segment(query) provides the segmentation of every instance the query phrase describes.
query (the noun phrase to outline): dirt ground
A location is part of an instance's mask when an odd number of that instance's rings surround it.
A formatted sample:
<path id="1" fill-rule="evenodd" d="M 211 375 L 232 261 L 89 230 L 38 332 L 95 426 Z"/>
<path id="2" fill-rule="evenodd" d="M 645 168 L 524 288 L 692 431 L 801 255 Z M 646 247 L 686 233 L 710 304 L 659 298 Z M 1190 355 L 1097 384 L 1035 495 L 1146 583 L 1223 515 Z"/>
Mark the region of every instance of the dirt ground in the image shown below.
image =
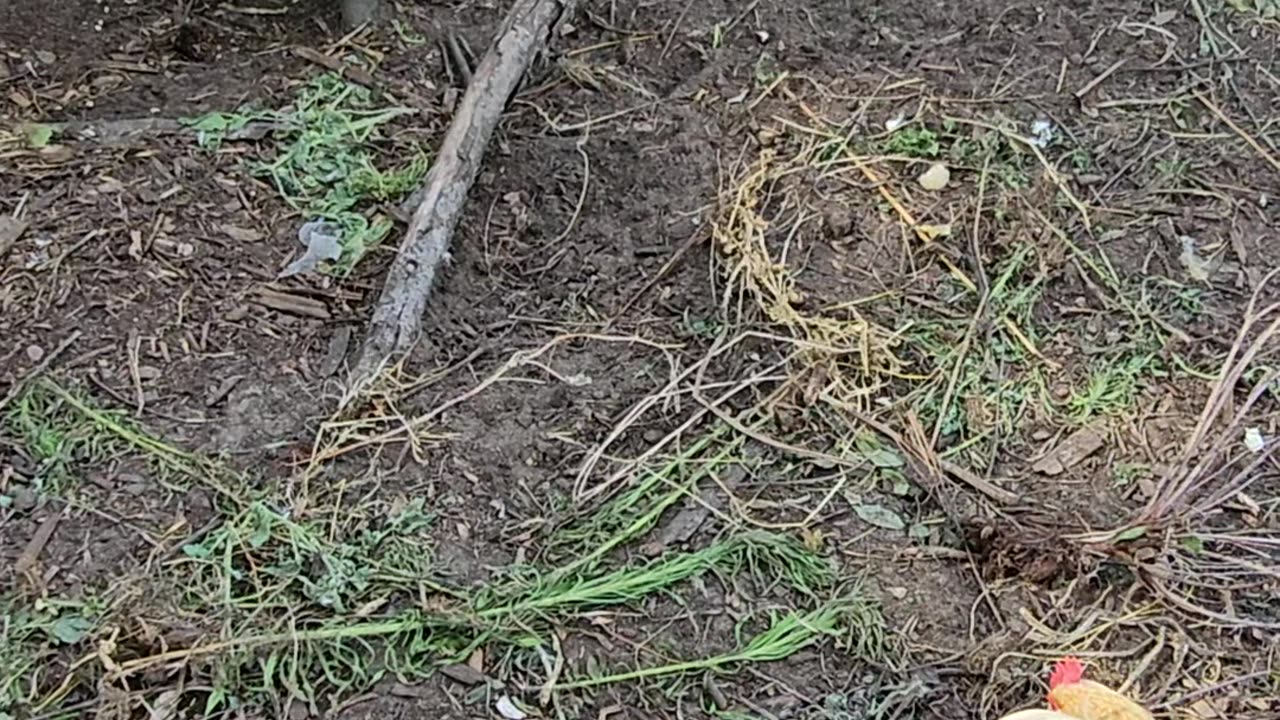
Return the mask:
<path id="1" fill-rule="evenodd" d="M 462 90 L 440 42 L 444 27 L 480 56 L 503 20 L 507 2 L 394 2 L 382 24 L 343 35 L 334 2 L 5 1 L 0 17 L 0 717 L 581 718 L 987 718 L 1042 703 L 1048 666 L 1068 653 L 1166 718 L 1280 718 L 1280 495 L 1274 331 L 1280 190 L 1280 7 L 1271 0 L 1176 3 L 847 3 L 838 1 L 582 3 L 523 83 L 488 150 L 414 352 L 352 403 L 340 407 L 353 358 L 403 229 L 402 191 L 370 191 L 340 217 L 391 225 L 385 239 L 345 265 L 280 278 L 314 209 L 289 199 L 276 168 L 321 131 L 292 125 L 326 91 L 367 103 L 341 123 L 402 107 L 359 141 L 381 174 L 348 155 L 299 180 L 352 191 L 349 177 L 421 178 Z"/>

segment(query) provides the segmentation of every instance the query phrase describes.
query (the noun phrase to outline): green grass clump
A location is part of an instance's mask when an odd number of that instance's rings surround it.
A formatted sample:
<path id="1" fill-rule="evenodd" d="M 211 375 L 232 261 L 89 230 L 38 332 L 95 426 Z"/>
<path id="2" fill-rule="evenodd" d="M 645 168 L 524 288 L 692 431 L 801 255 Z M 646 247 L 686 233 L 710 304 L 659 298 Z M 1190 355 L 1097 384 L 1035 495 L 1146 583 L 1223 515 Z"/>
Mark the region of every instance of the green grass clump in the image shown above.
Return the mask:
<path id="1" fill-rule="evenodd" d="M 4 419 L 4 428 L 20 439 L 31 457 L 39 463 L 35 477 L 36 490 L 44 493 L 66 496 L 72 492 L 75 479 L 82 468 L 101 464 L 128 456 L 140 457 L 155 474 L 156 479 L 171 490 L 178 490 L 193 480 L 208 485 L 228 497 L 239 496 L 229 487 L 237 481 L 215 462 L 184 451 L 157 439 L 140 427 L 124 412 L 99 408 L 80 392 L 66 389 L 48 378 L 34 383 L 17 398 Z"/>
<path id="2" fill-rule="evenodd" d="M 417 499 L 382 521 L 361 522 L 342 528 L 342 543 L 327 538 L 329 529 L 322 520 L 296 521 L 264 501 L 253 502 L 203 540 L 182 547 L 187 567 L 175 568 L 185 578 L 187 609 L 208 611 L 214 598 L 222 606 L 220 616 L 235 624 L 237 611 L 259 612 L 273 608 L 319 615 L 345 615 L 393 588 L 406 592 L 416 591 L 416 579 L 430 577 L 432 569 L 430 554 L 424 551 L 425 537 L 419 533 L 432 524 L 432 516 L 423 509 L 423 500 Z"/>
<path id="3" fill-rule="evenodd" d="M 369 89 L 348 82 L 333 73 L 325 73 L 300 88 L 293 106 L 282 111 L 245 111 L 233 114 L 213 113 L 187 122 L 198 131 L 198 141 L 205 147 L 217 147 L 229 133 L 255 121 L 271 121 L 280 127 L 274 134 L 280 142 L 273 159 L 251 165 L 253 173 L 268 178 L 285 202 L 308 218 L 329 221 L 341 227 L 341 255 L 331 270 L 346 275 L 371 248 L 381 242 L 392 228 L 390 220 L 367 210 L 370 203 L 395 201 L 411 192 L 424 178 L 429 165 L 429 155 L 419 150 L 406 165 L 388 170 L 379 168 L 375 162 L 380 127 L 396 118 L 414 112 L 407 108 L 377 106 Z"/>
<path id="4" fill-rule="evenodd" d="M 703 476 L 739 459 L 744 440 L 720 425 L 670 460 L 657 465 L 580 529 L 562 528 L 562 561 L 521 567 L 507 578 L 469 589 L 452 583 L 431 552 L 435 521 L 422 498 L 388 503 L 340 485 L 287 503 L 282 485 L 266 482 L 252 491 L 231 483 L 217 464 L 153 439 L 120 413 L 110 412 L 51 382 L 38 383 L 14 407 L 10 419 L 34 453 L 71 466 L 91 452 L 148 457 L 154 468 L 193 479 L 226 483 L 219 516 L 198 534 L 137 576 L 113 579 L 99 603 L 0 597 L 0 713 L 48 712 L 94 700 L 105 671 L 101 663 L 73 663 L 107 641 L 120 683 L 140 682 L 150 670 L 183 664 L 194 681 L 183 696 L 183 712 L 214 714 L 274 707 L 288 699 L 332 708 L 389 677 L 415 682 L 483 647 L 501 674 L 523 679 L 539 671 L 539 657 L 585 614 L 644 608 L 660 597 L 685 605 L 683 594 L 701 578 L 732 578 L 734 587 L 749 587 L 774 609 L 739 624 L 730 653 L 566 680 L 562 690 L 699 671 L 729 671 L 746 663 L 775 661 L 823 640 L 838 641 L 865 658 L 883 650 L 883 625 L 875 605 L 841 583 L 833 563 L 790 535 L 733 528 L 703 548 L 636 560 L 624 548 L 651 532 L 664 512 L 695 489 Z M 177 629 L 194 638 L 178 646 L 157 643 L 154 638 Z M 888 463 L 887 450 L 863 441 L 858 450 Z"/>
<path id="5" fill-rule="evenodd" d="M 1160 365 L 1154 354 L 1134 354 L 1095 364 L 1082 386 L 1074 389 L 1063 407 L 1067 416 L 1074 424 L 1084 424 L 1097 417 L 1122 415 L 1133 408 L 1142 379 L 1160 374 Z"/>
<path id="6" fill-rule="evenodd" d="M 941 151 L 941 145 L 938 134 L 929 128 L 918 125 L 908 125 L 897 130 L 884 141 L 882 147 L 884 152 L 888 154 L 929 159 L 938 157 Z"/>
<path id="7" fill-rule="evenodd" d="M 29 707 L 37 701 L 39 688 L 45 684 L 47 678 L 65 666 L 65 651 L 91 635 L 99 624 L 105 607 L 95 599 L 77 601 L 42 599 L 26 602 L 15 596 L 0 596 L 0 718 L 13 718 L 7 712 Z"/>
<path id="8" fill-rule="evenodd" d="M 782 660 L 823 639 L 845 640 L 847 649 L 864 658 L 877 658 L 882 653 L 884 638 L 883 621 L 876 607 L 855 594 L 836 598 L 808 612 L 791 611 L 771 614 L 769 625 L 732 651 L 695 660 L 686 661 L 576 679 L 558 685 L 558 689 L 578 689 L 692 672 L 723 672 L 748 664 Z"/>

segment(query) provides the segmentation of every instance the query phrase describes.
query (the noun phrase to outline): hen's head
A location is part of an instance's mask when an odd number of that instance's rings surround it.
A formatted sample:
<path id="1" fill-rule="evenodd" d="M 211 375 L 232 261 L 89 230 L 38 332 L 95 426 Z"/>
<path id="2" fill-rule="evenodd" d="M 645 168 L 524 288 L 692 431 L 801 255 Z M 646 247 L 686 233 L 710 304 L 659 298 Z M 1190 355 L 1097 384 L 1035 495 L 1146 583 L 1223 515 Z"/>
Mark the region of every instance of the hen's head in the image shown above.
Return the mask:
<path id="1" fill-rule="evenodd" d="M 1068 657 L 1057 662 L 1051 671 L 1049 678 L 1049 685 L 1050 691 L 1047 697 L 1050 707 L 1054 709 L 1060 709 L 1054 698 L 1054 690 L 1059 687 L 1080 682 L 1083 677 L 1084 668 L 1082 663 L 1077 658 Z"/>

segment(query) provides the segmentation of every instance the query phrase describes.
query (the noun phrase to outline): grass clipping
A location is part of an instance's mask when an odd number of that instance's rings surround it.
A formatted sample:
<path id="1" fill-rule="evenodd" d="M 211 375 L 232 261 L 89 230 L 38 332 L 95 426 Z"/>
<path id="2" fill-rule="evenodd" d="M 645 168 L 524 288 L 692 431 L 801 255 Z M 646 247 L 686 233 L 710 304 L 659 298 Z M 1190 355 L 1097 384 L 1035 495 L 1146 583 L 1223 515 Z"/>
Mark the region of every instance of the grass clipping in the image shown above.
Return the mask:
<path id="1" fill-rule="evenodd" d="M 797 284 L 797 273 L 789 264 L 789 256 L 817 216 L 804 208 L 803 187 L 798 184 L 808 171 L 821 164 L 820 158 L 830 149 L 822 143 L 804 143 L 789 159 L 781 155 L 789 137 L 781 131 L 770 146 L 762 149 L 755 161 L 745 166 L 725 194 L 711 233 L 726 262 L 728 287 L 723 302 L 726 314 L 732 304 L 741 316 L 745 299 L 749 299 L 770 322 L 786 330 L 800 345 L 808 362 L 825 365 L 833 379 L 844 378 L 843 368 L 855 369 L 855 380 L 865 384 L 885 372 L 895 372 L 902 365 L 893 353 L 894 335 L 860 315 L 852 303 L 843 303 L 833 308 L 810 311 L 802 309 L 805 299 Z M 851 355 L 857 360 L 852 366 L 841 358 Z M 865 395 L 865 390 L 850 389 L 852 395 Z"/>
<path id="2" fill-rule="evenodd" d="M 38 487 L 75 505 L 92 502 L 76 479 L 90 465 L 142 457 L 166 470 L 166 487 L 174 493 L 216 479 L 221 508 L 211 530 L 178 546 L 171 558 L 75 598 L 31 598 L 16 590 L 0 594 L 0 717 L 55 713 L 63 709 L 154 702 L 165 693 L 186 712 L 217 713 L 246 708 L 276 709 L 288 700 L 334 708 L 391 675 L 409 683 L 429 676 L 443 664 L 463 661 L 483 647 L 491 675 L 527 687 L 569 690 L 703 671 L 727 672 L 748 663 L 776 661 L 821 641 L 836 639 L 858 656 L 879 657 L 885 641 L 877 606 L 840 581 L 831 563 L 791 536 L 753 530 L 725 536 L 705 547 L 632 563 L 595 549 L 620 548 L 649 534 L 652 521 L 625 521 L 603 538 L 587 532 L 569 559 L 557 566 L 512 566 L 480 590 L 452 587 L 429 551 L 437 518 L 421 501 L 352 500 L 355 490 L 339 486 L 311 499 L 310 510 L 290 509 L 271 484 L 254 490 L 213 463 L 177 450 L 53 382 L 41 382 L 17 405 L 4 429 L 17 432 L 52 482 Z M 584 615 L 644 606 L 659 597 L 678 598 L 693 582 L 703 577 L 733 577 L 735 588 L 749 582 L 773 609 L 742 619 L 728 652 L 640 667 L 547 670 L 543 660 L 559 648 L 558 635 Z M 683 489 L 645 485 L 644 507 L 668 508 Z M 791 608 L 775 601 L 794 597 Z"/>

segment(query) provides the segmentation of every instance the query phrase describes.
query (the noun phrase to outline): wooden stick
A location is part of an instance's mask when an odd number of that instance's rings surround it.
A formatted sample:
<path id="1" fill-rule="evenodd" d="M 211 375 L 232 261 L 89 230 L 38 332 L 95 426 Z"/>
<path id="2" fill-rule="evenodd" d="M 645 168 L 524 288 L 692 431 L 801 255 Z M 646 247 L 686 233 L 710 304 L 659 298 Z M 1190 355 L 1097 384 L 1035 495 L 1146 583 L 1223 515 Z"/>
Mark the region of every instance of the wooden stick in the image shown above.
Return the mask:
<path id="1" fill-rule="evenodd" d="M 572 12 L 577 0 L 515 0 L 492 45 L 479 64 L 458 107 L 434 163 L 425 180 L 423 198 L 414 213 L 375 309 L 350 386 L 355 390 L 370 381 L 393 355 L 406 353 L 418 339 L 422 318 L 439 265 L 448 258 L 449 243 L 469 190 L 477 175 L 484 152 L 504 109 L 533 58 L 543 48 L 557 19 Z"/>

